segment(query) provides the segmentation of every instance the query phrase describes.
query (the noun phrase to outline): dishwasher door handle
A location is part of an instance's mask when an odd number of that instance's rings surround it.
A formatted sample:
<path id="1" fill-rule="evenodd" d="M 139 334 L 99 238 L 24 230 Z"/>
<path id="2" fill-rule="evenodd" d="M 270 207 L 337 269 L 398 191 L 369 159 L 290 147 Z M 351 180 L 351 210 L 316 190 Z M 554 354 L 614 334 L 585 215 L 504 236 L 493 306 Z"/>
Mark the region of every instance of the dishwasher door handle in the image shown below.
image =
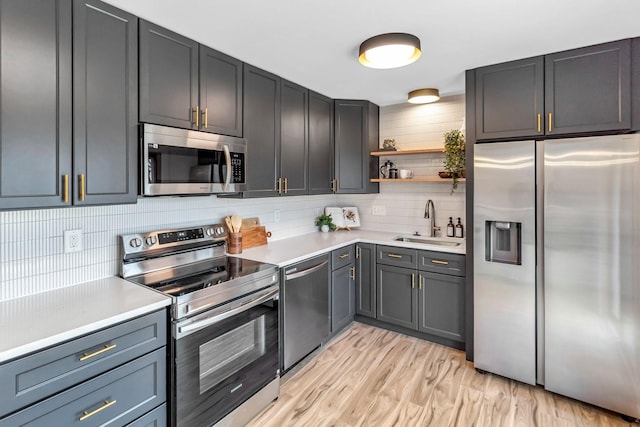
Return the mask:
<path id="1" fill-rule="evenodd" d="M 287 274 L 285 271 L 285 278 L 286 280 L 290 280 L 305 276 L 310 274 L 321 269 L 326 265 L 328 264 L 328 261 L 327 261 L 322 262 L 322 263 L 307 269 L 303 270 L 299 272 L 295 272 L 291 274 Z"/>

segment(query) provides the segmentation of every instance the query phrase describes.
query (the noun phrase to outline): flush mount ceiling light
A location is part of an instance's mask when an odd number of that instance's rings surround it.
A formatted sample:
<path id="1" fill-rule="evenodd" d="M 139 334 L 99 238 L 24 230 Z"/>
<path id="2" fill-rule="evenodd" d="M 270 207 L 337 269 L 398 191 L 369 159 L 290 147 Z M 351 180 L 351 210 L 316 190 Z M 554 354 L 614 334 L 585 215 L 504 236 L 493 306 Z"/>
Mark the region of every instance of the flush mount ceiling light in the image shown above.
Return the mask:
<path id="1" fill-rule="evenodd" d="M 408 102 L 415 104 L 423 104 L 435 102 L 440 99 L 439 90 L 434 88 L 426 88 L 424 89 L 419 89 L 409 92 L 408 97 Z"/>
<path id="2" fill-rule="evenodd" d="M 395 68 L 407 65 L 416 61 L 421 56 L 420 41 L 416 36 L 404 33 L 386 33 L 368 39 L 360 45 L 359 54 L 359 62 L 365 66 L 373 68 L 384 69 Z"/>

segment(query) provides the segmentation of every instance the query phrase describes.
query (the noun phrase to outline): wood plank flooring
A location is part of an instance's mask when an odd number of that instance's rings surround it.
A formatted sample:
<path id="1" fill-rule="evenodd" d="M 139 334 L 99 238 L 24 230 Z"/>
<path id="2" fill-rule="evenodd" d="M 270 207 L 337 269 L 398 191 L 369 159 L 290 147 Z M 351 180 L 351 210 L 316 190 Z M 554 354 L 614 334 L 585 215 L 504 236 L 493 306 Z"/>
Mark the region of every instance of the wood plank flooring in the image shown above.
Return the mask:
<path id="1" fill-rule="evenodd" d="M 524 384 L 493 375 L 477 373 L 471 363 L 466 361 L 463 352 L 411 337 L 359 323 L 352 323 L 345 331 L 331 342 L 297 372 L 285 379 L 281 387 L 280 397 L 250 423 L 249 427 L 332 426 L 346 427 L 363 426 L 465 426 L 509 427 L 524 426 L 560 426 L 599 427 L 638 426 L 625 422 L 616 414 Z"/>

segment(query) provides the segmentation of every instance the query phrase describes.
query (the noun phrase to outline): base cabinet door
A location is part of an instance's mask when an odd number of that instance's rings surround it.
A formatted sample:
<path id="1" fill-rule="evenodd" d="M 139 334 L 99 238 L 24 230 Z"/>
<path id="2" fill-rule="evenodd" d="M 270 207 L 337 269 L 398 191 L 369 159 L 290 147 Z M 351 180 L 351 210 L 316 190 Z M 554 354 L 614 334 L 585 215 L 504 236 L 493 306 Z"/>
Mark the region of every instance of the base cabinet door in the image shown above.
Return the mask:
<path id="1" fill-rule="evenodd" d="M 378 264 L 377 269 L 377 320 L 416 330 L 418 327 L 418 290 L 416 282 L 418 278 L 416 270 Z"/>
<path id="2" fill-rule="evenodd" d="M 347 325 L 352 321 L 355 314 L 355 267 L 352 263 L 338 269 L 332 272 L 331 313 L 331 333 L 338 331 Z"/>
<path id="3" fill-rule="evenodd" d="M 465 278 L 456 276 L 426 272 L 420 272 L 419 285 L 419 331 L 458 341 L 464 341 L 464 300 Z"/>
<path id="4" fill-rule="evenodd" d="M 376 251 L 376 247 L 374 244 L 358 243 L 356 247 L 356 279 L 355 283 L 356 289 L 356 314 L 368 317 L 376 318 L 376 271 L 375 267 Z"/>

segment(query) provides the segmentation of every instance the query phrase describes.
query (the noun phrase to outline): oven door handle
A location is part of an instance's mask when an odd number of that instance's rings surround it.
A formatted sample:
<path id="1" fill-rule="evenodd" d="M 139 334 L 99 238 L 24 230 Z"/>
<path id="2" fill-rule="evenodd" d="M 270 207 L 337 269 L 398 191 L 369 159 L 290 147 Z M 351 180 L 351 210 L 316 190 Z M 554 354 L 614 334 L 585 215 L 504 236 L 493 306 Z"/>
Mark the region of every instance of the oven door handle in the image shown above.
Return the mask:
<path id="1" fill-rule="evenodd" d="M 216 313 L 194 322 L 183 326 L 178 326 L 178 338 L 197 331 L 247 310 L 258 305 L 262 304 L 278 295 L 279 291 L 279 286 L 276 285 L 268 288 L 263 292 L 259 293 L 257 297 L 252 298 L 245 302 L 241 299 L 242 304 L 221 312 Z M 250 297 L 254 297 L 256 295 L 250 295 Z"/>
<path id="2" fill-rule="evenodd" d="M 230 151 L 228 145 L 224 145 L 223 148 L 225 156 L 226 166 L 226 175 L 224 184 L 223 189 L 223 191 L 227 191 L 230 184 L 232 173 L 232 169 Z"/>

